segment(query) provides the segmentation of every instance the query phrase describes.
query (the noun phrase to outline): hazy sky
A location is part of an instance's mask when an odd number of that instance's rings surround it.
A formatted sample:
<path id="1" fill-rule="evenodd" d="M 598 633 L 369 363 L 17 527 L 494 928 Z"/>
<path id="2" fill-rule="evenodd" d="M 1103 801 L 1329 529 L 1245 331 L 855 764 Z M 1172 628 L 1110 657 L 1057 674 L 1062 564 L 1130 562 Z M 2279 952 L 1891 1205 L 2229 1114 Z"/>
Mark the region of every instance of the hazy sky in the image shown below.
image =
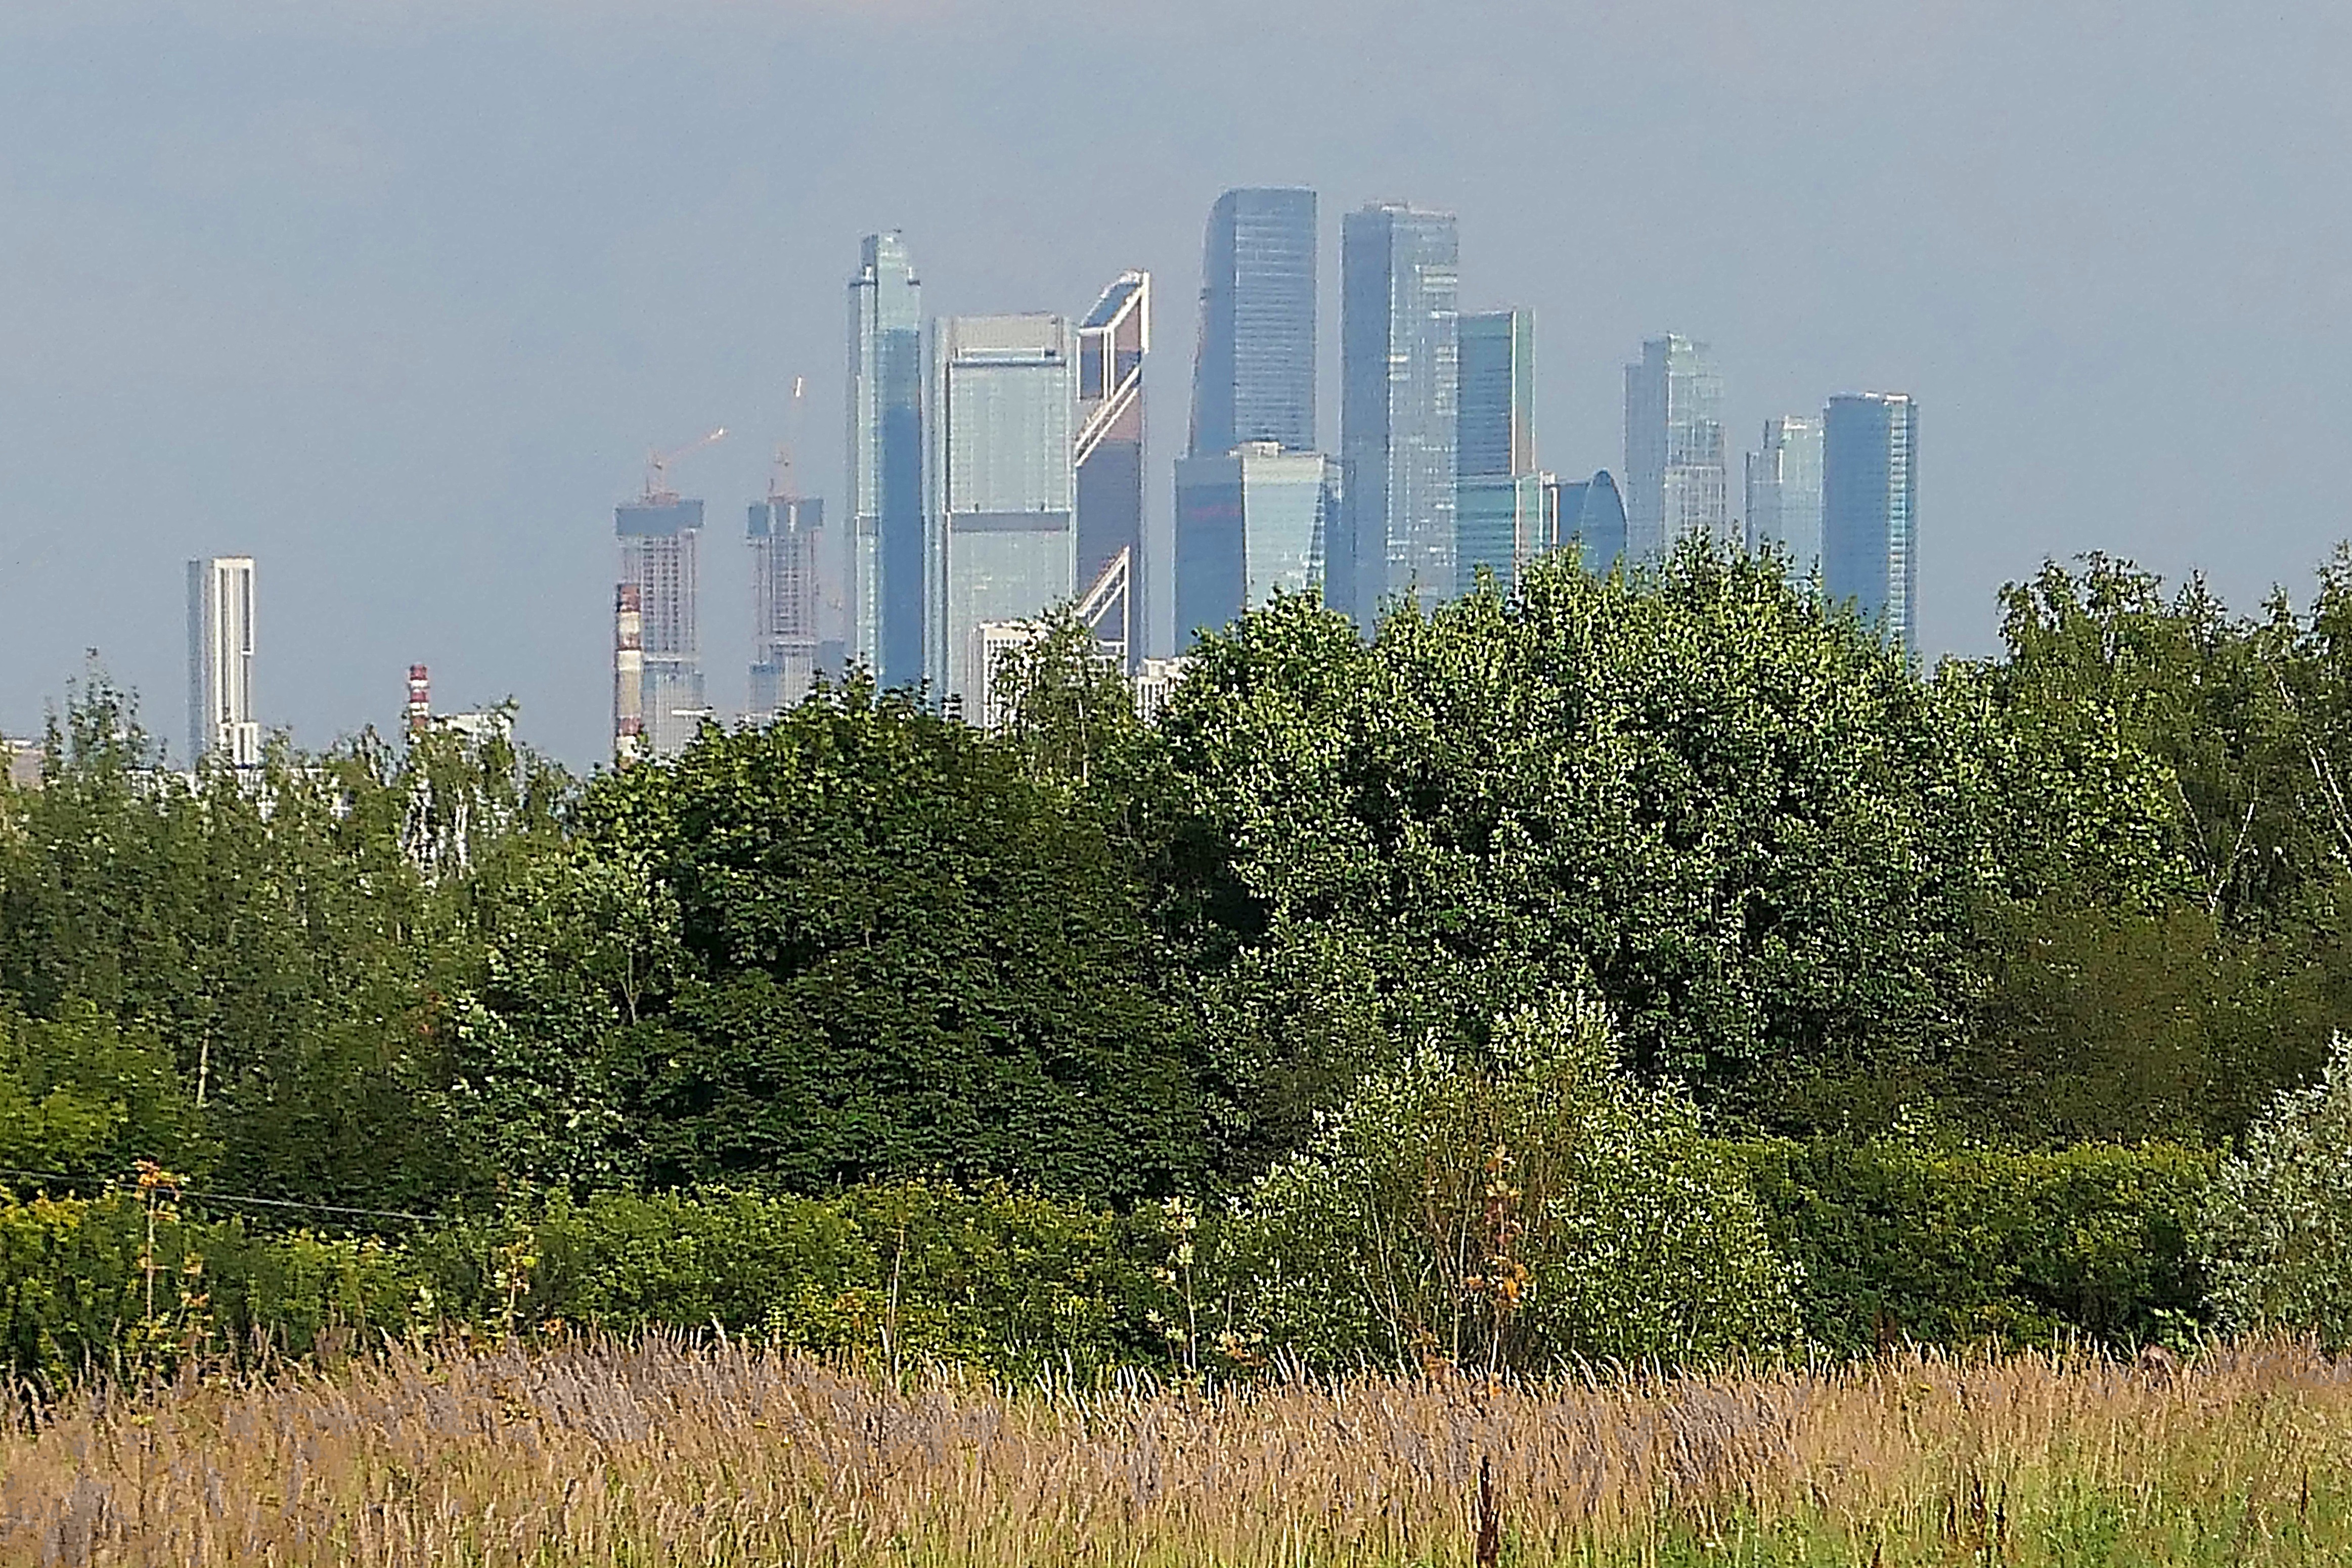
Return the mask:
<path id="1" fill-rule="evenodd" d="M 2352 327 L 2352 12 L 2342 4 L 1917 0 L 1909 4 L 1309 0 L 0 0 L 0 548 L 8 586 L 0 728 L 33 729 L 93 648 L 177 747 L 184 721 L 184 559 L 247 550 L 260 558 L 262 716 L 310 744 L 396 717 L 407 663 L 428 661 L 442 706 L 516 696 L 529 738 L 583 763 L 605 745 L 613 506 L 639 483 L 645 449 L 728 424 L 738 435 L 679 467 L 680 488 L 706 497 L 705 661 L 717 704 L 743 701 L 749 616 L 741 509 L 764 486 L 794 375 L 810 382 L 803 465 L 831 507 L 839 493 L 845 285 L 865 231 L 905 230 L 935 312 L 1083 308 L 1123 267 L 1150 267 L 1158 288 L 1150 495 L 1161 517 L 1183 426 L 1203 219 L 1228 184 L 1311 183 L 1323 196 L 1326 442 L 1336 440 L 1337 218 L 1367 200 L 1403 199 L 1460 214 L 1465 308 L 1526 302 L 1538 313 L 1539 455 L 1563 473 L 1620 466 L 1622 366 L 1644 335 L 1682 330 L 1717 348 L 1735 465 L 1769 413 L 1811 410 L 1836 390 L 1910 390 L 1921 399 L 1922 642 L 1929 653 L 1991 648 L 1994 588 L 2053 556 L 2101 548 L 2174 573 L 2200 567 L 2240 606 L 2279 580 L 2300 591 L 2337 537 Z"/>

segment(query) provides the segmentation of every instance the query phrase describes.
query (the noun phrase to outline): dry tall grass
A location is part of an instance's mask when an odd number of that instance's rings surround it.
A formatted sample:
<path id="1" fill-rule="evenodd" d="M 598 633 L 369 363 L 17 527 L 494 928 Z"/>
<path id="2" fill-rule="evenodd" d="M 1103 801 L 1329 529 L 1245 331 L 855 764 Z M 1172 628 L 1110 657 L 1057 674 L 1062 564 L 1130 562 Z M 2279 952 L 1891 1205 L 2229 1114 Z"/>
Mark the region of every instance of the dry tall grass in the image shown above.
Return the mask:
<path id="1" fill-rule="evenodd" d="M 997 1391 L 943 1374 L 900 1387 L 802 1357 L 658 1340 L 415 1354 L 233 1383 L 77 1396 L 0 1437 L 0 1562 L 350 1563 L 1277 1564 L 1470 1561 L 1478 1465 L 1491 1458 L 1509 1563 L 2312 1563 L 2352 1561 L 2352 1368 L 2289 1344 L 2246 1344 L 2170 1371 L 2028 1357 L 1974 1364 L 1916 1355 L 1858 1370 L 1507 1386 L 1372 1377 L 1216 1393 Z"/>

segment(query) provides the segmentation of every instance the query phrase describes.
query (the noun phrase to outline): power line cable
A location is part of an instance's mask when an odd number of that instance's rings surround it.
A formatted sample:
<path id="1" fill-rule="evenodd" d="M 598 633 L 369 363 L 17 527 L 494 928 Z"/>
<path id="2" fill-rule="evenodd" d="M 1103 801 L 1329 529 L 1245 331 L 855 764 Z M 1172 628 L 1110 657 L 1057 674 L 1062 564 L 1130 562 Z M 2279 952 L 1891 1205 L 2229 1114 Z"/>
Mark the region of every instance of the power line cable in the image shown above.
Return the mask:
<path id="1" fill-rule="evenodd" d="M 178 1200 L 268 1207 L 358 1217 L 399 1219 L 428 1223 L 442 1222 L 447 1216 L 337 1205 L 304 1200 L 291 1200 L 247 1195 L 233 1195 L 205 1190 L 173 1187 L 170 1189 Z M 59 1172 L 43 1172 L 0 1167 L 0 1177 L 68 1184 L 76 1186 L 99 1186 L 110 1190 L 126 1190 L 126 1184 L 118 1178 L 89 1178 Z"/>

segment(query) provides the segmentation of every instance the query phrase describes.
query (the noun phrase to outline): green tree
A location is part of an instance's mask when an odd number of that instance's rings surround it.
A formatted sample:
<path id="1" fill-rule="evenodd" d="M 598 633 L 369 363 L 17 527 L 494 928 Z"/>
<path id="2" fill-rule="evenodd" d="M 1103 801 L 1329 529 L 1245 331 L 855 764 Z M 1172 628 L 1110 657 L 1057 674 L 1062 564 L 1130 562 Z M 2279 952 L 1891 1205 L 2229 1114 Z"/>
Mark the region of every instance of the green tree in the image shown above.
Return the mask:
<path id="1" fill-rule="evenodd" d="M 676 910 L 679 972 L 639 999 L 624 1079 L 625 1110 L 652 1182 L 761 1181 L 807 1192 L 872 1178 L 1001 1178 L 1044 1190 L 1124 1200 L 1181 1189 L 1195 1177 L 1201 1134 L 1192 1083 L 1193 1033 L 1143 915 L 1139 873 L 1086 800 L 1033 775 L 1018 751 L 860 678 L 760 730 L 709 731 L 675 764 L 630 768 L 593 786 L 582 812 L 588 850 L 606 860 L 641 854 L 656 894 Z"/>
<path id="2" fill-rule="evenodd" d="M 1872 632 L 1785 580 L 1780 565 L 1691 547 L 1654 571 L 1591 576 L 1563 557 L 1535 564 L 1513 596 L 1486 591 L 1423 615 L 1408 606 L 1390 614 L 1369 646 L 1312 600 L 1285 599 L 1204 643 L 1157 729 L 1192 831 L 1215 844 L 1162 905 L 1212 988 L 1273 1023 L 1248 1040 L 1244 1060 L 1280 1070 L 1227 1088 L 1244 1122 L 1296 1129 L 1313 1107 L 1283 1103 L 1283 1085 L 1319 1095 L 1429 1037 L 1475 1039 L 1488 1019 L 1588 977 L 1622 1022 L 1630 1062 L 1649 1078 L 1682 1077 L 1705 1102 L 1769 1122 L 1825 1077 L 1899 1086 L 1916 1081 L 1963 1032 L 1982 978 L 1972 960 L 1976 914 L 1997 886 L 1973 725 Z M 1323 963 L 1363 977 L 1337 996 L 1297 988 Z"/>
<path id="3" fill-rule="evenodd" d="M 2277 1331 L 2315 1333 L 2332 1349 L 2352 1348 L 2352 1039 L 2336 1038 L 2319 1083 L 2279 1093 L 2268 1112 L 2251 1127 L 2241 1152 L 2223 1165 L 2204 1214 L 2200 1239 L 2212 1282 L 2212 1295 L 2226 1326 L 2243 1332 Z"/>

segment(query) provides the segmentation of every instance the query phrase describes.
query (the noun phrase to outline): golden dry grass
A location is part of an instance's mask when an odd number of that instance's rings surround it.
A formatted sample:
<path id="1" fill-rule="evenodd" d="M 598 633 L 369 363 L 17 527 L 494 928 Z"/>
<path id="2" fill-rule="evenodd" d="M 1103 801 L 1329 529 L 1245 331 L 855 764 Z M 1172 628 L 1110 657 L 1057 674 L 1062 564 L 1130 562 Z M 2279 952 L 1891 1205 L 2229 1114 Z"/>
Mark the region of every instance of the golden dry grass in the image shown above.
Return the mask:
<path id="1" fill-rule="evenodd" d="M 2295 1345 L 2253 1344 L 2211 1353 L 2174 1372 L 2030 1356 L 1973 1363 L 1917 1354 L 1859 1369 L 1504 1385 L 1374 1377 L 1219 1391 L 1001 1391 L 945 1373 L 895 1385 L 802 1357 L 660 1338 L 390 1355 L 262 1378 L 71 1397 L 0 1438 L 0 1563 L 394 1563 L 1261 1564 L 1470 1562 L 1477 1467 L 1490 1458 L 1505 1519 L 1505 1563 L 2352 1563 L 2352 1368 Z"/>

